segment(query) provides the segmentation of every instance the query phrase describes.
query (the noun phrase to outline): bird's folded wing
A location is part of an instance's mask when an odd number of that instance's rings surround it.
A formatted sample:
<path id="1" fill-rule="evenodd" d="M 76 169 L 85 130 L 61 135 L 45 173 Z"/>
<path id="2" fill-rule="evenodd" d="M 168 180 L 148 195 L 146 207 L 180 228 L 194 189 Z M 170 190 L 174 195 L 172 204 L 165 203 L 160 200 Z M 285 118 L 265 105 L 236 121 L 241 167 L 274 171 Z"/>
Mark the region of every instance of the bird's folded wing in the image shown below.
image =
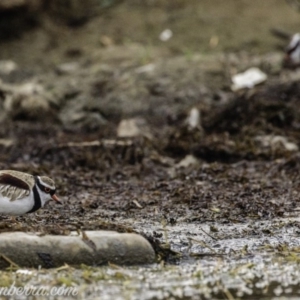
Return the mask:
<path id="1" fill-rule="evenodd" d="M 1 174 L 0 177 L 0 192 L 3 197 L 9 198 L 11 202 L 12 201 L 28 196 L 30 193 L 30 188 L 29 184 L 22 180 L 12 175 L 8 174 Z"/>

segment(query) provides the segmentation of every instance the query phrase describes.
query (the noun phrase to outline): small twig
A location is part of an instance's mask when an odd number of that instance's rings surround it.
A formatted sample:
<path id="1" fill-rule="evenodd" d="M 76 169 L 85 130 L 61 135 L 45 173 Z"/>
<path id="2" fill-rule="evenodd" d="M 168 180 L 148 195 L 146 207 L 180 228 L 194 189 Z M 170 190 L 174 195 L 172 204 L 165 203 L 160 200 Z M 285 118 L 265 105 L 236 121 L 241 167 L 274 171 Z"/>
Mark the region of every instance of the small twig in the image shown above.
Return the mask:
<path id="1" fill-rule="evenodd" d="M 166 245 L 167 244 L 169 244 L 168 233 L 167 234 L 168 229 L 166 228 L 167 222 L 166 218 L 164 216 L 161 221 L 161 223 L 163 227 L 164 237 Z"/>
<path id="2" fill-rule="evenodd" d="M 65 270 L 71 268 L 68 264 L 65 263 L 64 266 L 59 267 L 54 270 L 56 271 L 60 271 Z"/>
<path id="3" fill-rule="evenodd" d="M 212 252 L 217 254 L 217 252 L 203 241 L 201 241 L 191 238 L 189 238 L 190 240 L 195 242 L 207 248 L 212 251 Z"/>
<path id="4" fill-rule="evenodd" d="M 108 262 L 108 266 L 114 269 L 118 269 L 125 270 L 120 266 L 110 262 Z"/>
<path id="5" fill-rule="evenodd" d="M 136 205 L 138 208 L 142 209 L 143 207 L 137 200 L 133 200 L 132 203 Z"/>
<path id="6" fill-rule="evenodd" d="M 235 299 L 228 289 L 224 287 L 222 290 L 225 295 L 226 296 L 228 300 L 234 300 Z"/>
<path id="7" fill-rule="evenodd" d="M 87 245 L 95 252 L 97 251 L 97 249 L 96 245 L 87 235 L 83 230 L 80 230 L 81 234 L 82 234 L 82 238 L 83 242 Z"/>
<path id="8" fill-rule="evenodd" d="M 205 229 L 200 228 L 200 230 L 204 232 L 204 233 L 210 237 L 215 240 L 217 240 L 217 239 L 205 231 L 203 230 Z"/>
<path id="9" fill-rule="evenodd" d="M 0 257 L 10 264 L 10 266 L 12 266 L 19 269 L 20 267 L 19 265 L 15 263 L 5 255 L 1 253 L 0 252 Z"/>

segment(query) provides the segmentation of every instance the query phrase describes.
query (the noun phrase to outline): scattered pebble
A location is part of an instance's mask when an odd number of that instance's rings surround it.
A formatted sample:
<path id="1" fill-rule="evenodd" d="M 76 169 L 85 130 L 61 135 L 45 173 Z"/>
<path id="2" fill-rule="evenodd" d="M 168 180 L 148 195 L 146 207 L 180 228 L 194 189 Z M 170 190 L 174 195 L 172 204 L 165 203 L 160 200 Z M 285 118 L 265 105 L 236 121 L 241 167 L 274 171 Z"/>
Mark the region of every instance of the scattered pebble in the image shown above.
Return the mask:
<path id="1" fill-rule="evenodd" d="M 267 75 L 257 68 L 251 68 L 246 71 L 242 73 L 237 74 L 233 76 L 232 75 L 232 80 L 233 84 L 231 87 L 232 90 L 235 91 L 246 88 L 253 88 L 254 86 L 264 82 L 267 80 Z"/>
<path id="2" fill-rule="evenodd" d="M 14 61 L 8 60 L 1 60 L 0 63 L 0 74 L 4 74 L 6 75 L 12 73 L 13 71 L 17 70 L 18 66 L 17 65 Z"/>
<path id="3" fill-rule="evenodd" d="M 142 118 L 134 118 L 130 119 L 125 119 L 120 122 L 118 127 L 117 130 L 117 136 L 121 138 L 125 138 L 141 136 L 145 136 L 151 139 L 153 137 L 152 136 L 148 127 L 146 120 Z"/>
<path id="4" fill-rule="evenodd" d="M 199 128 L 201 128 L 201 124 L 200 123 L 201 119 L 200 112 L 198 108 L 195 107 L 190 110 L 190 111 L 186 121 L 187 121 L 188 126 L 192 129 Z"/>
<path id="5" fill-rule="evenodd" d="M 173 34 L 173 32 L 169 29 L 165 29 L 164 32 L 163 30 L 159 36 L 159 39 L 164 42 L 165 42 L 172 38 Z"/>
<path id="6" fill-rule="evenodd" d="M 177 168 L 182 168 L 180 167 L 184 168 L 188 167 L 192 165 L 196 165 L 199 164 L 199 161 L 195 156 L 191 155 L 186 155 L 188 156 L 184 156 L 186 157 L 184 158 L 177 164 L 176 165 Z"/>
<path id="7" fill-rule="evenodd" d="M 139 74 L 144 73 L 148 73 L 153 72 L 155 68 L 155 64 L 149 64 L 142 66 L 135 69 L 135 72 Z"/>
<path id="8" fill-rule="evenodd" d="M 272 149 L 281 148 L 288 151 L 297 151 L 300 149 L 299 148 L 295 143 L 291 142 L 289 142 L 287 138 L 283 136 L 277 136 L 279 135 L 274 136 L 270 135 L 265 135 L 261 136 L 256 136 L 254 139 L 254 140 L 259 142 L 264 147 L 271 147 Z"/>
<path id="9" fill-rule="evenodd" d="M 57 71 L 58 73 L 63 75 L 67 74 L 71 74 L 79 69 L 79 63 L 77 62 L 69 62 L 71 63 L 66 63 L 62 64 L 57 67 Z"/>

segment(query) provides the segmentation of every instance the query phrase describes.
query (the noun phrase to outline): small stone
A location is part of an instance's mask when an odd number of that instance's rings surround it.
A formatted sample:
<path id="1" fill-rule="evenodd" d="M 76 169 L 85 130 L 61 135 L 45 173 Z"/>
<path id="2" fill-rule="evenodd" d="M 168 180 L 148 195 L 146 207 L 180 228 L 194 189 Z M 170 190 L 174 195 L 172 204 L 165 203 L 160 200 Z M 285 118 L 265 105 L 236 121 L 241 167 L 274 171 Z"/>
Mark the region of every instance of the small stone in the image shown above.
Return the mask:
<path id="1" fill-rule="evenodd" d="M 26 83 L 16 87 L 16 91 L 17 93 L 25 95 L 40 94 L 44 93 L 44 91 L 45 91 L 43 86 L 35 82 L 28 82 Z"/>
<path id="2" fill-rule="evenodd" d="M 105 47 L 108 47 L 114 44 L 114 43 L 113 39 L 105 35 L 101 36 L 100 40 L 101 44 Z"/>
<path id="3" fill-rule="evenodd" d="M 155 64 L 151 63 L 151 64 L 144 65 L 139 67 L 135 69 L 135 72 L 139 74 L 145 73 L 149 73 L 154 71 L 155 67 Z"/>
<path id="4" fill-rule="evenodd" d="M 5 147 L 9 147 L 13 145 L 14 144 L 14 140 L 10 139 L 0 139 L 0 145 Z"/>
<path id="5" fill-rule="evenodd" d="M 118 127 L 117 132 L 117 136 L 121 138 L 125 138 L 141 136 L 145 136 L 151 139 L 152 137 L 146 121 L 142 118 L 134 118 L 130 119 L 125 119 L 121 121 Z"/>
<path id="6" fill-rule="evenodd" d="M 232 80 L 233 84 L 231 88 L 234 92 L 235 91 L 246 88 L 253 88 L 254 86 L 264 82 L 267 80 L 267 75 L 260 70 L 260 69 L 254 67 L 249 69 L 242 73 L 237 74 L 233 76 L 232 75 Z"/>
<path id="7" fill-rule="evenodd" d="M 13 119 L 21 116 L 23 118 L 40 118 L 46 115 L 49 110 L 49 104 L 47 100 L 40 95 L 35 95 L 17 94 L 7 96 L 4 102 L 4 108 L 6 111 Z"/>
<path id="8" fill-rule="evenodd" d="M 32 271 L 25 269 L 20 269 L 16 271 L 16 274 L 27 275 L 31 275 L 34 273 Z"/>
<path id="9" fill-rule="evenodd" d="M 66 127 L 70 126 L 80 128 L 97 129 L 106 124 L 107 122 L 100 113 L 96 112 L 74 111 L 70 111 L 65 114 L 64 110 L 60 113 L 59 117 L 62 122 Z"/>
<path id="10" fill-rule="evenodd" d="M 199 160 L 194 156 L 192 155 L 188 155 L 177 164 L 176 165 L 177 168 L 185 168 L 191 166 L 191 165 L 195 165 L 199 164 Z"/>
<path id="11" fill-rule="evenodd" d="M 268 147 L 274 150 L 275 149 L 281 149 L 279 148 L 289 151 L 298 151 L 299 149 L 298 145 L 292 142 L 289 142 L 286 137 L 282 136 L 262 135 L 260 136 L 256 136 L 254 139 L 255 141 L 260 143 L 262 147 L 266 148 Z"/>
<path id="12" fill-rule="evenodd" d="M 165 42 L 172 38 L 173 34 L 173 32 L 169 29 L 165 29 L 164 32 L 163 30 L 159 36 L 159 39 L 164 42 Z"/>
<path id="13" fill-rule="evenodd" d="M 1 60 L 0 63 L 0 74 L 4 74 L 6 75 L 11 73 L 17 69 L 17 65 L 14 61 L 8 60 Z"/>
<path id="14" fill-rule="evenodd" d="M 186 121 L 187 121 L 188 126 L 192 129 L 199 128 L 201 127 L 200 122 L 200 112 L 198 108 L 195 107 L 190 110 L 190 111 Z"/>
<path id="15" fill-rule="evenodd" d="M 79 69 L 79 63 L 77 62 L 71 62 L 69 63 L 65 63 L 58 66 L 57 69 L 58 74 L 64 75 L 71 74 L 75 72 Z"/>

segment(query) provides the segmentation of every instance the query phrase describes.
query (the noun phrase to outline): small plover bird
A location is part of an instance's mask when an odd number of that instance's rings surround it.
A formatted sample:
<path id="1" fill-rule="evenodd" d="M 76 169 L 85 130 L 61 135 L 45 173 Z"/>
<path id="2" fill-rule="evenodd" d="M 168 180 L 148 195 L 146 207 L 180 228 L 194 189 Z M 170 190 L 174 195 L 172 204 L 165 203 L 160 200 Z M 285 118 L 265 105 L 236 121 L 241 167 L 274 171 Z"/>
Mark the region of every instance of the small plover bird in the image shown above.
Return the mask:
<path id="1" fill-rule="evenodd" d="M 297 33 L 292 36 L 289 44 L 286 48 L 286 54 L 284 62 L 284 65 L 287 67 L 299 67 L 300 65 L 300 34 L 298 33 Z"/>
<path id="2" fill-rule="evenodd" d="M 26 173 L 10 170 L 2 170 L 0 173 L 0 213 L 15 216 L 34 212 L 45 205 L 48 201 L 52 199 L 60 203 L 60 201 L 55 194 L 56 189 L 54 181 L 50 178 L 45 176 L 34 176 Z"/>

